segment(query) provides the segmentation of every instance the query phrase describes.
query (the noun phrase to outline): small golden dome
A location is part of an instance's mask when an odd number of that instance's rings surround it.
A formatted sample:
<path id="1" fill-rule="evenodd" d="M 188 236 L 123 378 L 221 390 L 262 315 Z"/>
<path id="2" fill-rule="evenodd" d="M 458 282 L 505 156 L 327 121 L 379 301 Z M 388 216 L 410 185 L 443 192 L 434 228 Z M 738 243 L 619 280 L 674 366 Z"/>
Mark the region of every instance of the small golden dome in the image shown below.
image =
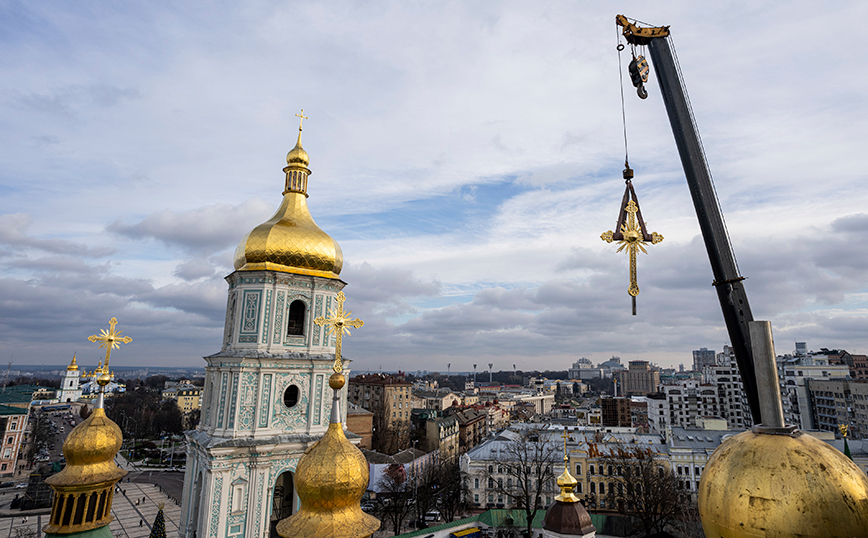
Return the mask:
<path id="1" fill-rule="evenodd" d="M 239 271 L 269 270 L 338 279 L 343 263 L 343 255 L 338 243 L 318 227 L 310 214 L 306 201 L 307 178 L 310 172 L 306 167 L 309 162 L 308 156 L 301 146 L 301 134 L 295 148 L 287 154 L 286 187 L 282 203 L 274 215 L 266 222 L 257 226 L 241 240 L 234 254 L 234 268 Z"/>
<path id="2" fill-rule="evenodd" d="M 296 146 L 287 154 L 286 161 L 288 166 L 295 165 L 299 165 L 304 167 L 308 167 L 310 162 L 308 153 L 303 149 L 301 141 L 301 128 L 300 128 Z"/>
<path id="3" fill-rule="evenodd" d="M 71 364 L 67 367 L 67 371 L 75 371 L 79 369 L 79 368 L 76 362 L 76 357 L 74 354 Z"/>
<path id="4" fill-rule="evenodd" d="M 798 431 L 790 435 L 772 435 L 746 431 L 727 440 L 716 450 L 706 465 L 699 487 L 698 502 L 704 532 L 708 538 L 741 536 L 748 537 L 770 536 L 835 537 L 864 536 L 868 525 L 868 477 L 850 459 L 824 442 Z"/>
<path id="5" fill-rule="evenodd" d="M 557 485 L 561 488 L 561 492 L 555 499 L 562 502 L 579 502 L 580 500 L 573 492 L 578 482 L 569 472 L 569 470 L 565 467 L 564 471 L 557 479 Z"/>
<path id="6" fill-rule="evenodd" d="M 301 502 L 301 508 L 297 513 L 277 523 L 277 531 L 282 537 L 305 538 L 323 537 L 338 538 L 356 538 L 370 535 L 379 528 L 381 522 L 361 510 L 360 501 L 369 481 L 368 463 L 360 450 L 347 440 L 340 423 L 331 423 L 326 434 L 306 452 L 299 462 L 295 475 L 297 493 Z"/>

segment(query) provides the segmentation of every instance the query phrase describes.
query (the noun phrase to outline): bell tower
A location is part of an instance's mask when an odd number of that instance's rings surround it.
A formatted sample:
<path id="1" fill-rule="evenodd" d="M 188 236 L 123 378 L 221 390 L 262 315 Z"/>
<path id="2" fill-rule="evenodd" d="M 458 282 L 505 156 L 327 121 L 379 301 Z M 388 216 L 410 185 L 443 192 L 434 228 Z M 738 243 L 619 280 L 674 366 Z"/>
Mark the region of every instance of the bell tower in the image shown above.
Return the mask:
<path id="1" fill-rule="evenodd" d="M 303 453 L 328 431 L 332 401 L 328 382 L 334 358 L 335 336 L 313 321 L 338 308 L 337 297 L 346 284 L 339 277 L 344 259 L 338 243 L 316 225 L 307 207 L 308 155 L 301 145 L 301 123 L 296 145 L 287 155 L 282 203 L 273 216 L 243 237 L 235 252 L 234 272 L 227 276 L 228 294 L 222 350 L 205 358 L 207 363 L 201 420 L 198 429 L 187 432 L 188 449 L 180 529 L 180 537 L 213 538 L 275 535 L 276 522 L 298 511 L 299 501 L 294 487 L 296 466 Z M 346 388 L 341 395 L 346 410 Z"/>

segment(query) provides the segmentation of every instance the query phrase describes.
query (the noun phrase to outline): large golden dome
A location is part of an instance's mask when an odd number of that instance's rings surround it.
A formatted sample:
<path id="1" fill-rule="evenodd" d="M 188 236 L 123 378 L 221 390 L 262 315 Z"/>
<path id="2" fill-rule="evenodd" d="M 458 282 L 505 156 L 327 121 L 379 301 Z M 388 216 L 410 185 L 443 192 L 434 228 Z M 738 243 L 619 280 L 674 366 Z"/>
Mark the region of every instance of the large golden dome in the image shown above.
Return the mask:
<path id="1" fill-rule="evenodd" d="M 790 435 L 775 435 L 758 433 L 748 430 L 729 439 L 719 446 L 707 463 L 699 485 L 698 506 L 705 535 L 710 538 L 735 537 L 842 537 L 865 536 L 868 528 L 868 477 L 848 458 L 822 441 L 798 431 Z"/>
<path id="2" fill-rule="evenodd" d="M 242 239 L 235 252 L 234 266 L 237 271 L 270 270 L 338 279 L 343 263 L 342 252 L 338 243 L 318 227 L 311 216 L 306 203 L 307 178 L 310 174 L 308 153 L 302 148 L 300 128 L 297 144 L 287 155 L 286 182 L 282 204 L 270 219 L 256 227 Z"/>

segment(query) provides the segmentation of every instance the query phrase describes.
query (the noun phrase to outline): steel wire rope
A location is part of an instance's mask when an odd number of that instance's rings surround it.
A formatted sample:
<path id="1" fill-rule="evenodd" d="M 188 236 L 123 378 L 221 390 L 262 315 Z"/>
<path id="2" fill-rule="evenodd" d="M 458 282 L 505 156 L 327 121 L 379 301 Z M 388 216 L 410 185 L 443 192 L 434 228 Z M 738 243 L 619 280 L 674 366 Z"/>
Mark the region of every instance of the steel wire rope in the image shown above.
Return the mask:
<path id="1" fill-rule="evenodd" d="M 625 104 L 623 78 L 621 52 L 624 48 L 621 42 L 621 36 L 619 31 L 616 26 L 617 47 L 616 48 L 618 56 L 618 69 L 620 85 L 620 90 L 622 114 L 622 120 L 625 151 L 625 166 L 628 166 L 629 159 L 628 144 L 626 121 Z"/>

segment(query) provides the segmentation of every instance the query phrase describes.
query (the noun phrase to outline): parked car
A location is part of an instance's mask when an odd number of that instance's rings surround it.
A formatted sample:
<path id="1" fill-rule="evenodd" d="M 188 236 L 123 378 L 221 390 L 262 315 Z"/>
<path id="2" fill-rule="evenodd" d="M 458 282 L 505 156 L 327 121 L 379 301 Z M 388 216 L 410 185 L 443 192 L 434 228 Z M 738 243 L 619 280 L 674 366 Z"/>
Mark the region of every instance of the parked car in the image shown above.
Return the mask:
<path id="1" fill-rule="evenodd" d="M 16 489 L 20 489 L 27 488 L 29 484 L 25 483 L 20 483 L 16 485 L 15 486 Z"/>
<path id="2" fill-rule="evenodd" d="M 0 488 L 7 488 L 12 487 L 14 486 L 14 482 L 2 482 L 4 483 L 0 483 Z"/>

